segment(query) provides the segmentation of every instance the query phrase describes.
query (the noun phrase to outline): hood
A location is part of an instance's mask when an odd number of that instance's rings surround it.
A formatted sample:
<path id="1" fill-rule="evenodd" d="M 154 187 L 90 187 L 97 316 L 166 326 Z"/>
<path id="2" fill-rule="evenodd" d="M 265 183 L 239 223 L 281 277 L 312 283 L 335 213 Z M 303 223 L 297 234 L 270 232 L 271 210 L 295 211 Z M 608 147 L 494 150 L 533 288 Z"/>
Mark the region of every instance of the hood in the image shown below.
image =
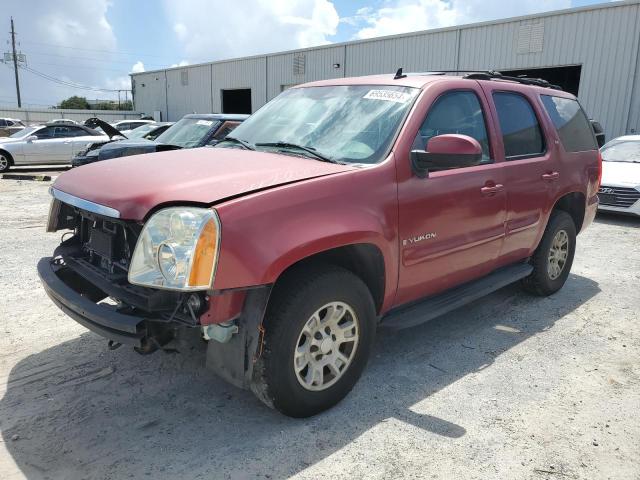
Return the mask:
<path id="1" fill-rule="evenodd" d="M 116 209 L 124 219 L 141 220 L 157 205 L 168 203 L 194 203 L 210 205 L 232 197 L 285 184 L 356 169 L 352 166 L 327 163 L 303 157 L 237 149 L 204 147 L 114 159 L 106 162 L 93 163 L 61 174 L 54 183 L 54 188 L 79 198 Z"/>
<path id="2" fill-rule="evenodd" d="M 0 137 L 0 144 L 13 143 L 24 141 L 28 137 L 16 138 L 4 137 Z"/>
<path id="3" fill-rule="evenodd" d="M 151 153 L 158 151 L 158 143 L 145 139 L 127 139 L 125 140 L 116 141 L 105 145 L 100 149 L 99 155 L 99 159 L 103 160 L 122 157 L 132 155 Z"/>
<path id="4" fill-rule="evenodd" d="M 602 164 L 602 185 L 621 185 L 634 187 L 636 186 L 640 186 L 640 163 L 603 161 Z"/>
<path id="5" fill-rule="evenodd" d="M 96 117 L 87 119 L 84 123 L 84 125 L 92 129 L 101 128 L 103 131 L 110 139 L 118 136 L 126 138 L 120 131 L 111 125 Z"/>

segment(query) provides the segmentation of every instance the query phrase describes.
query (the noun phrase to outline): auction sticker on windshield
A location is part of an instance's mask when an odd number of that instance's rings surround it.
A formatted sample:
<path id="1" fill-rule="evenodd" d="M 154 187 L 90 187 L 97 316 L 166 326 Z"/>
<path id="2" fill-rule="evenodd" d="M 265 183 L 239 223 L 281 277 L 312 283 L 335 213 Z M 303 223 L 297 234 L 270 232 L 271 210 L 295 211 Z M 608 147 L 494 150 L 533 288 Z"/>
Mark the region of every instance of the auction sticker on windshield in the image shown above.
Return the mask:
<path id="1" fill-rule="evenodd" d="M 405 103 L 409 101 L 412 97 L 409 93 L 401 92 L 390 90 L 370 90 L 363 98 L 367 99 L 389 101 L 400 103 Z"/>
<path id="2" fill-rule="evenodd" d="M 213 122 L 208 120 L 199 120 L 195 123 L 198 125 L 211 126 Z"/>

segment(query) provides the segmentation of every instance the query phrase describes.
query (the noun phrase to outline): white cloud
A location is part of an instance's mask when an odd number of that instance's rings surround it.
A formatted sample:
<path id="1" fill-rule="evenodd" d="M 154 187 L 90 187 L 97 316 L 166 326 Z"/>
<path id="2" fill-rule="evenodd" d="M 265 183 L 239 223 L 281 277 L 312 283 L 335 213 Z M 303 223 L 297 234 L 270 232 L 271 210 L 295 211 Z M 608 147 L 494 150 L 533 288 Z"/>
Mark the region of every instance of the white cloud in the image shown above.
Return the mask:
<path id="1" fill-rule="evenodd" d="M 241 7 L 232 2 L 216 4 L 214 24 L 211 17 L 208 13 L 212 8 L 209 0 L 184 0 L 180 2 L 165 0 L 165 14 L 174 21 L 173 29 L 177 39 L 182 44 L 188 58 L 193 62 L 213 60 L 325 44 L 330 36 L 335 35 L 339 20 L 339 16 L 332 2 L 327 0 L 262 0 L 244 1 Z"/>
<path id="2" fill-rule="evenodd" d="M 190 62 L 186 60 L 182 60 L 179 62 L 171 65 L 170 68 L 181 67 L 187 66 L 191 63 Z"/>
<path id="3" fill-rule="evenodd" d="M 105 71 L 101 67 L 109 67 L 110 54 L 105 53 L 98 54 L 83 49 L 93 49 L 110 52 L 118 47 L 113 30 L 106 17 L 109 1 L 105 0 L 67 0 L 62 7 L 59 2 L 51 2 L 47 0 L 36 0 L 29 2 L 15 2 L 11 7 L 11 13 L 15 20 L 19 50 L 26 54 L 29 67 L 65 81 L 104 88 Z M 20 79 L 23 104 L 36 104 L 49 105 L 72 95 L 82 95 L 92 98 L 104 98 L 101 92 L 79 90 L 51 82 L 25 70 L 20 70 Z M 15 93 L 12 70 L 0 65 L 0 103 L 15 103 Z M 87 57 L 100 57 L 100 61 L 88 62 Z"/>
<path id="4" fill-rule="evenodd" d="M 140 73 L 145 71 L 145 67 L 143 62 L 139 60 L 132 66 L 131 71 L 131 73 Z"/>
<path id="5" fill-rule="evenodd" d="M 359 28 L 353 38 L 360 39 L 464 24 L 474 22 L 497 19 L 565 8 L 570 8 L 571 0 L 521 0 L 517 2 L 507 2 L 499 0 L 392 0 L 377 10 L 367 7 L 358 10 L 356 15 L 340 20 L 345 23 Z"/>

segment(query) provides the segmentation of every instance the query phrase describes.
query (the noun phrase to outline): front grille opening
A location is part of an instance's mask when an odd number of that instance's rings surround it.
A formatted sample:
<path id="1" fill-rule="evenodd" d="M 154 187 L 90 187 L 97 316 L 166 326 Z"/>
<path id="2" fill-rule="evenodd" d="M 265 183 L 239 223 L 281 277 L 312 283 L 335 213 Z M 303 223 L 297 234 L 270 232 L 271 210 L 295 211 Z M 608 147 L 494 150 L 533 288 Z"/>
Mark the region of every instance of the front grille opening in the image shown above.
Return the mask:
<path id="1" fill-rule="evenodd" d="M 602 185 L 598 193 L 600 204 L 622 208 L 629 208 L 635 204 L 640 198 L 640 191 L 633 188 L 617 187 L 613 187 Z"/>

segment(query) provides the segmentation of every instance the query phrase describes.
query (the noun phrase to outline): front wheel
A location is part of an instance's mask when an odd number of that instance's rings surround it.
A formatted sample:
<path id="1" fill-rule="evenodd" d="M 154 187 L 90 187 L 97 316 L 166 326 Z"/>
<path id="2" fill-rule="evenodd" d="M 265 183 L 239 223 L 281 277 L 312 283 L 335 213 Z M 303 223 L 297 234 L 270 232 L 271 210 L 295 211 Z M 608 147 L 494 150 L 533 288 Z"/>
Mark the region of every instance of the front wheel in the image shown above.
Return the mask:
<path id="1" fill-rule="evenodd" d="M 289 274 L 277 284 L 267 310 L 264 325 L 265 329 L 263 353 L 254 368 L 253 391 L 263 402 L 292 417 L 308 417 L 332 407 L 346 396 L 358 380 L 367 362 L 374 341 L 376 322 L 375 308 L 370 292 L 361 279 L 347 270 L 334 266 L 302 269 Z"/>
<path id="2" fill-rule="evenodd" d="M 0 152 L 0 173 L 2 173 L 8 171 L 11 165 L 11 160 L 10 158 L 6 153 Z"/>
<path id="3" fill-rule="evenodd" d="M 533 268 L 533 272 L 523 280 L 523 286 L 528 292 L 542 296 L 548 296 L 559 290 L 565 283 L 570 271 L 574 257 L 576 245 L 576 228 L 572 218 L 568 213 L 560 210 L 554 210 L 551 215 L 545 231 L 538 247 L 531 258 L 531 264 Z"/>

